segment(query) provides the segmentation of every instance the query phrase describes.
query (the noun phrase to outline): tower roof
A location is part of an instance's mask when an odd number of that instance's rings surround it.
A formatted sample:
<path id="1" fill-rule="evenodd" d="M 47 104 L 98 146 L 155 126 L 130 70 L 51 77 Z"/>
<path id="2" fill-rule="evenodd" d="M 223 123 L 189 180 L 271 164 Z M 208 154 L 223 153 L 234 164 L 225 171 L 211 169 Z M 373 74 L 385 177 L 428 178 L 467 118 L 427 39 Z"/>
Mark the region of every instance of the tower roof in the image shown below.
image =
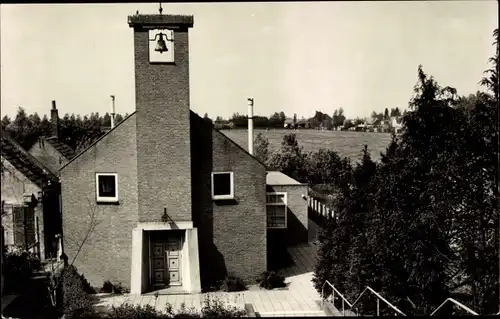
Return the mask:
<path id="1" fill-rule="evenodd" d="M 128 16 L 128 23 L 130 27 L 154 28 L 161 27 L 189 27 L 187 28 L 193 27 L 194 19 L 192 15 L 169 15 L 161 14 L 142 15 L 136 15 Z"/>

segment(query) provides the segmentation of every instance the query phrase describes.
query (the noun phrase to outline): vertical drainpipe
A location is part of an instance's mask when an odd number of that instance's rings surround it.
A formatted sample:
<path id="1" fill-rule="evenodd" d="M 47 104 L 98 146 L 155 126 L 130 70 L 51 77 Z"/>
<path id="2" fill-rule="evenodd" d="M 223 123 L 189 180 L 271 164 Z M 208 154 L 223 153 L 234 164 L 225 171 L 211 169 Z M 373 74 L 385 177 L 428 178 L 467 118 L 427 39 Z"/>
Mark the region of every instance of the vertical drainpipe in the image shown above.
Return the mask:
<path id="1" fill-rule="evenodd" d="M 254 99 L 252 98 L 247 98 L 248 104 L 248 145 L 249 153 L 254 156 L 254 147 L 253 142 L 254 144 L 253 137 L 253 109 Z"/>

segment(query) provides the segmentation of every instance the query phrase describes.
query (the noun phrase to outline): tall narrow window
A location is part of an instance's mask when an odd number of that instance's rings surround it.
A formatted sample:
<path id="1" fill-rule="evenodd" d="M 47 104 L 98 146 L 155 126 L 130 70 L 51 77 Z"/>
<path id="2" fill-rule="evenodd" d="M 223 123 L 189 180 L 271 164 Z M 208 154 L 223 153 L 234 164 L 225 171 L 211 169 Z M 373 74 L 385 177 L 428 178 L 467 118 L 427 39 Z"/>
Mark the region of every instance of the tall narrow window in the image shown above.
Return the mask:
<path id="1" fill-rule="evenodd" d="M 287 193 L 267 193 L 266 199 L 267 211 L 267 227 L 276 229 L 285 228 L 287 227 Z"/>
<path id="2" fill-rule="evenodd" d="M 118 178 L 116 173 L 96 173 L 96 197 L 98 202 L 118 202 Z"/>

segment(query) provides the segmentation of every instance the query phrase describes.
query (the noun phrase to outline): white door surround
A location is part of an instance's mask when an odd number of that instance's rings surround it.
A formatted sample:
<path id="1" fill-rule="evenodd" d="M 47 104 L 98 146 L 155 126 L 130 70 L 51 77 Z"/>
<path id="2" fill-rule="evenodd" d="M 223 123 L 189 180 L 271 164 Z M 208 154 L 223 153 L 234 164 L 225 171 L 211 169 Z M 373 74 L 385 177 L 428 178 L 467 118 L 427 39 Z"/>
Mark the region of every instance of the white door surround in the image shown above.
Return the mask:
<path id="1" fill-rule="evenodd" d="M 182 290 L 188 293 L 197 293 L 201 292 L 199 265 L 198 242 L 197 229 L 193 227 L 193 222 L 149 222 L 145 223 L 138 223 L 137 227 L 132 230 L 132 247 L 131 270 L 131 294 L 141 294 L 147 290 L 152 278 L 151 273 L 154 267 L 150 267 L 150 254 L 150 234 L 156 231 L 172 231 L 172 234 L 181 231 L 182 235 L 180 245 L 180 250 L 176 249 L 181 257 L 180 259 L 175 259 L 175 253 L 168 259 L 168 253 L 163 254 L 165 263 L 170 261 L 174 263 L 170 266 L 175 270 L 170 273 L 164 272 L 165 275 L 172 276 L 174 282 L 177 280 L 182 288 Z M 166 246 L 161 246 L 168 249 L 168 243 L 165 242 Z M 178 272 L 175 271 L 177 267 Z M 179 262 L 175 265 L 176 261 Z"/>

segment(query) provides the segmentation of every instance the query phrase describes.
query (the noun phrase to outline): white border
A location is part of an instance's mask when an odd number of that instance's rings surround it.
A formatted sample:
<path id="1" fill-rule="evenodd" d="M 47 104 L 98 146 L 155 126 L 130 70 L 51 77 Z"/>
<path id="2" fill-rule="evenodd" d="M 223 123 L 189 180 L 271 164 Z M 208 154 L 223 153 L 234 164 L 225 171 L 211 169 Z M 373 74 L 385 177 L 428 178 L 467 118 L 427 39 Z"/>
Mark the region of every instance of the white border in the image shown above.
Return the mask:
<path id="1" fill-rule="evenodd" d="M 118 202 L 118 174 L 116 173 L 97 173 L 95 174 L 96 192 L 96 198 L 97 202 L 104 203 L 113 203 Z M 99 194 L 99 185 L 98 180 L 99 182 L 99 176 L 114 176 L 115 178 L 115 197 L 100 197 Z"/>
<path id="2" fill-rule="evenodd" d="M 287 196 L 287 192 L 267 192 L 266 195 L 266 226 L 267 224 L 267 206 L 284 206 L 285 208 L 285 225 L 282 227 L 266 227 L 269 229 L 283 229 L 287 228 L 287 219 L 288 211 Z M 284 195 L 284 203 L 268 203 L 267 200 L 267 196 L 269 195 Z"/>
<path id="3" fill-rule="evenodd" d="M 212 199 L 215 200 L 221 200 L 234 199 L 234 172 L 225 171 L 222 171 L 218 172 L 212 172 L 211 175 L 211 191 Z M 214 195 L 214 175 L 218 175 L 216 174 L 230 174 L 230 194 L 228 195 Z"/>

